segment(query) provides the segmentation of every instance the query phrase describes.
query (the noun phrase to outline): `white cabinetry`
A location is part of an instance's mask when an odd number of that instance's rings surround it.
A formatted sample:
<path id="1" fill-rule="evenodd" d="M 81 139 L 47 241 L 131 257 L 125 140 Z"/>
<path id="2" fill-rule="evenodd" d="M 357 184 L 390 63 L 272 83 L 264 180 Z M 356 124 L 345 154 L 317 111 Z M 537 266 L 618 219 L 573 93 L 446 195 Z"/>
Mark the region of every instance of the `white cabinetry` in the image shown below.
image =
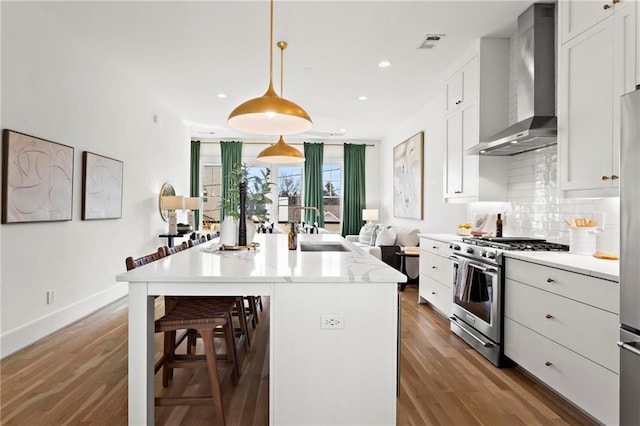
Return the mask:
<path id="1" fill-rule="evenodd" d="M 453 261 L 449 259 L 451 251 L 447 242 L 421 237 L 420 242 L 420 260 L 419 303 L 423 299 L 433 307 L 440 313 L 448 318 L 451 313 L 452 301 L 453 296 L 452 287 L 454 266 Z"/>
<path id="2" fill-rule="evenodd" d="M 509 39 L 479 39 L 457 62 L 452 68 L 450 76 L 445 85 L 445 146 L 446 158 L 444 174 L 444 198 L 448 202 L 493 201 L 507 201 L 507 187 L 508 159 L 497 157 L 480 157 L 476 155 L 465 155 L 464 151 L 507 127 L 508 123 Z"/>
<path id="3" fill-rule="evenodd" d="M 618 379 L 619 365 L 618 350 L 616 345 L 619 324 L 618 309 L 619 283 L 558 269 L 507 258 L 505 277 L 505 354 L 539 379 L 603 423 L 618 424 Z"/>
<path id="4" fill-rule="evenodd" d="M 569 1 L 560 2 L 561 32 L 562 36 L 559 59 L 558 109 L 558 128 L 560 185 L 567 197 L 618 196 L 620 129 L 620 96 L 634 90 L 636 81 L 636 3 L 623 0 L 604 9 L 603 4 L 591 2 Z"/>

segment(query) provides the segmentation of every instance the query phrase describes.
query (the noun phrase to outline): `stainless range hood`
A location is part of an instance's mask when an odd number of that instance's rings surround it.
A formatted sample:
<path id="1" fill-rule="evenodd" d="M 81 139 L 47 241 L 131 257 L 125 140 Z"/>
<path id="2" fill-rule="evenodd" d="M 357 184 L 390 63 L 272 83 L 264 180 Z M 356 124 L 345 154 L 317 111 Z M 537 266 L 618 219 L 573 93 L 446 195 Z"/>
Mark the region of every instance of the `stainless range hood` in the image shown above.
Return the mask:
<path id="1" fill-rule="evenodd" d="M 518 63 L 517 74 L 518 122 L 477 145 L 466 150 L 466 154 L 502 156 L 524 152 L 555 144 L 557 140 L 557 121 L 555 115 L 555 4 L 543 3 L 535 3 L 518 17 Z"/>

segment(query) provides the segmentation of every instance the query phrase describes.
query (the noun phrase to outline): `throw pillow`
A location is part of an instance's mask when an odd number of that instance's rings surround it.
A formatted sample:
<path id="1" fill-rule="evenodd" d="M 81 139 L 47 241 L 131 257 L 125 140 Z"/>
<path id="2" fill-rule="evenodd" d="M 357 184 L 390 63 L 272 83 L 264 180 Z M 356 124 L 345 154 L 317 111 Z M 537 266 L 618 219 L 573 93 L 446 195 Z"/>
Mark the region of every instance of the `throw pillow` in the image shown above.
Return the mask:
<path id="1" fill-rule="evenodd" d="M 373 229 L 372 227 L 368 227 L 367 225 L 364 225 L 360 230 L 358 237 L 358 241 L 359 243 L 369 245 L 372 239 Z"/>
<path id="2" fill-rule="evenodd" d="M 381 230 L 376 239 L 376 246 L 387 245 L 395 245 L 397 235 L 395 230 L 391 226 Z"/>
<path id="3" fill-rule="evenodd" d="M 376 244 L 377 235 L 378 235 L 381 229 L 378 225 L 375 225 L 371 235 L 370 246 L 375 246 Z"/>
<path id="4" fill-rule="evenodd" d="M 418 235 L 419 231 L 418 229 L 414 229 L 408 230 L 409 229 L 398 230 L 396 245 L 403 247 L 415 247 L 419 245 L 419 239 Z"/>

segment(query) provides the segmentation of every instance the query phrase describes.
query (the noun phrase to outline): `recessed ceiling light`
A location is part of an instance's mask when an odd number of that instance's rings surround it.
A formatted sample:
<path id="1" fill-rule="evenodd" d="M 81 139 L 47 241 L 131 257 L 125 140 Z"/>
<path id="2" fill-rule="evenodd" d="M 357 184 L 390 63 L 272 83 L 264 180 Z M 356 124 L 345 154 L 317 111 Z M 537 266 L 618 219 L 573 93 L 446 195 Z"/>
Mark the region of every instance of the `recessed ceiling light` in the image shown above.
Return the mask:
<path id="1" fill-rule="evenodd" d="M 226 94 L 222 93 L 218 93 L 217 96 L 219 98 L 226 98 L 227 96 Z"/>
<path id="2" fill-rule="evenodd" d="M 368 100 L 368 97 L 366 96 L 360 96 L 359 95 L 358 100 L 363 101 Z"/>
<path id="3" fill-rule="evenodd" d="M 391 62 L 384 60 L 380 62 L 379 62 L 378 66 L 381 68 L 391 67 Z"/>

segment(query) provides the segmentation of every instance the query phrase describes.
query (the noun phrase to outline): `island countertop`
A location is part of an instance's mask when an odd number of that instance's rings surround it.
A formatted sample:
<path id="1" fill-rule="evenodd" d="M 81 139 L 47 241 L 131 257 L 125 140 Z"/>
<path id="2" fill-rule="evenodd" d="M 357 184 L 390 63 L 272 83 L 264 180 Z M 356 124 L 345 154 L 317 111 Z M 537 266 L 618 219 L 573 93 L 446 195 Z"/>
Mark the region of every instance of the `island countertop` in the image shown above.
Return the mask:
<path id="1" fill-rule="evenodd" d="M 199 245 L 189 250 L 177 253 L 144 266 L 118 275 L 115 280 L 123 282 L 167 282 L 171 281 L 192 282 L 339 282 L 406 282 L 406 276 L 336 234 L 298 234 L 298 250 L 288 250 L 287 234 L 256 234 L 254 240 L 260 246 L 255 250 L 238 250 L 220 251 L 216 240 Z M 348 251 L 301 251 L 301 245 L 314 242 L 323 243 L 341 243 Z"/>

